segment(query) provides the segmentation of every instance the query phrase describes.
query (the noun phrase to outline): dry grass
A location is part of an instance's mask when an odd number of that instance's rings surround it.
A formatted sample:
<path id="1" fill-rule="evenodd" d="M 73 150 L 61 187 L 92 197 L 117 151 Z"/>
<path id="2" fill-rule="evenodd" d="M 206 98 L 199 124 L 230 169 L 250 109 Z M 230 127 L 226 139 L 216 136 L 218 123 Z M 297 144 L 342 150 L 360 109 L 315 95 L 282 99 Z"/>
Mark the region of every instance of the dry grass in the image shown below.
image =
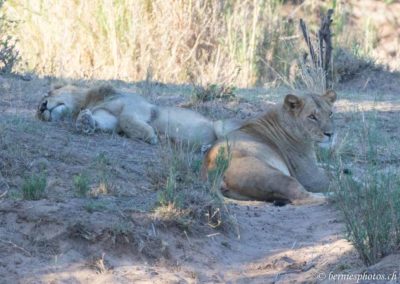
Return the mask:
<path id="1" fill-rule="evenodd" d="M 194 230 L 200 225 L 206 224 L 213 228 L 229 228 L 232 222 L 225 206 L 219 192 L 219 185 L 224 171 L 222 168 L 214 173 L 208 182 L 201 179 L 200 171 L 202 160 L 202 155 L 194 150 L 181 144 L 164 143 L 161 147 L 163 169 L 159 172 L 156 168 L 157 174 L 153 174 L 153 183 L 159 191 L 158 200 L 158 206 L 155 210 L 155 218 L 168 224 L 172 224 L 187 230 Z"/>
<path id="2" fill-rule="evenodd" d="M 234 82 L 237 86 L 245 86 L 276 78 L 273 73 L 269 72 L 269 67 L 280 70 L 288 70 L 290 65 L 290 53 L 284 47 L 295 31 L 297 23 L 280 18 L 282 5 L 280 0 L 213 1 L 169 1 L 129 0 L 107 1 L 103 0 L 85 1 L 31 1 L 9 0 L 6 9 L 8 16 L 19 21 L 18 29 L 15 33 L 19 40 L 19 49 L 29 68 L 41 74 L 75 78 L 92 78 L 134 80 L 143 80 L 150 70 L 154 80 L 167 82 L 187 82 L 191 77 L 200 78 L 202 85 L 218 82 L 225 84 Z"/>
<path id="3" fill-rule="evenodd" d="M 19 53 L 15 46 L 16 42 L 16 38 L 9 33 L 13 32 L 16 25 L 16 22 L 11 21 L 4 16 L 2 12 L 2 8 L 4 4 L 4 0 L 0 0 L 0 73 L 10 73 L 14 68 L 20 59 Z"/>
<path id="4" fill-rule="evenodd" d="M 226 75 L 226 71 L 235 67 L 238 63 L 243 64 L 254 56 L 256 34 L 260 32 L 255 24 L 253 30 L 242 30 L 242 23 L 246 27 L 250 27 L 253 21 L 258 22 L 259 9 L 249 9 L 252 3 L 236 4 L 232 6 L 218 1 L 199 2 L 195 1 L 100 1 L 66 1 L 62 2 L 50 1 L 9 1 L 9 13 L 20 19 L 27 19 L 20 27 L 21 49 L 30 66 L 41 73 L 69 77 L 121 78 L 127 80 L 139 80 L 144 78 L 150 68 L 156 80 L 165 81 L 186 81 L 187 71 L 202 72 L 202 77 L 209 77 L 216 81 Z M 251 67 L 244 67 L 247 79 L 252 76 Z M 229 49 L 237 49 L 241 54 L 234 55 Z M 222 39 L 221 34 L 227 32 L 229 37 Z M 235 46 L 242 37 L 241 48 Z M 247 23 L 236 21 L 241 18 Z M 225 70 L 217 70 L 223 65 Z M 25 44 L 30 46 L 30 52 Z M 203 68 L 194 68 L 199 65 Z"/>
<path id="5" fill-rule="evenodd" d="M 333 4 L 317 1 L 305 1 L 302 5 L 290 6 L 289 1 L 265 0 L 225 1 L 221 0 L 201 1 L 124 0 L 112 1 L 101 0 L 85 1 L 34 1 L 8 0 L 5 6 L 6 16 L 18 22 L 17 29 L 11 33 L 19 40 L 17 45 L 26 64 L 21 70 L 33 70 L 40 74 L 71 78 L 120 79 L 130 81 L 144 80 L 150 73 L 155 81 L 183 83 L 193 80 L 200 85 L 216 84 L 242 86 L 248 86 L 273 81 L 280 78 L 275 71 L 289 78 L 293 60 L 298 57 L 297 51 L 291 47 L 303 45 L 298 28 L 298 18 L 305 17 L 310 25 L 311 30 L 317 31 L 318 9 L 325 10 Z M 348 47 L 358 53 L 367 54 L 375 47 L 374 26 L 371 20 L 357 28 L 343 16 L 351 14 L 353 10 L 350 4 L 334 1 L 335 11 L 333 26 L 335 44 Z"/>

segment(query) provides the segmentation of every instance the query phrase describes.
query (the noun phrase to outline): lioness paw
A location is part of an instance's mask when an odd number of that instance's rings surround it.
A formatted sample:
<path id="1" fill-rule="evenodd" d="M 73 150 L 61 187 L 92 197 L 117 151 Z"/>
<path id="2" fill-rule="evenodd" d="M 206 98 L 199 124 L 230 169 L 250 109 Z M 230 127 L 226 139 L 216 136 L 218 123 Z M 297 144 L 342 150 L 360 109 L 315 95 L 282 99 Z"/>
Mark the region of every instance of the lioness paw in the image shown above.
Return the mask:
<path id="1" fill-rule="evenodd" d="M 94 133 L 96 128 L 95 121 L 93 118 L 91 111 L 88 109 L 84 109 L 86 110 L 82 110 L 79 114 L 76 121 L 76 127 L 77 131 L 82 132 L 86 134 L 92 134 Z"/>

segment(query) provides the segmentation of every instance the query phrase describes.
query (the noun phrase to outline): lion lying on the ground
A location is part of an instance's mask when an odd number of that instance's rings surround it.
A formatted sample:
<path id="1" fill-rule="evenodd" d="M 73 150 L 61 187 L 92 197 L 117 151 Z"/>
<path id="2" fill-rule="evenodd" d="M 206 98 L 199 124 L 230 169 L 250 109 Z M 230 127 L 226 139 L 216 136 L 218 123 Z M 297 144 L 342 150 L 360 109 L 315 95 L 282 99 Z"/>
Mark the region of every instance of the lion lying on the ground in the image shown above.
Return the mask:
<path id="1" fill-rule="evenodd" d="M 220 139 L 210 150 L 204 158 L 203 175 L 206 177 L 210 170 L 216 169 L 220 157 L 227 159 L 229 163 L 223 177 L 221 188 L 222 193 L 226 196 L 234 199 L 249 200 L 274 201 L 286 203 L 300 204 L 320 202 L 324 201 L 324 196 L 310 192 L 322 192 L 328 189 L 329 181 L 323 170 L 318 167 L 313 146 L 314 142 L 328 142 L 333 136 L 332 106 L 336 99 L 336 93 L 332 90 L 321 96 L 312 93 L 302 97 L 289 94 L 285 97 L 284 102 L 273 107 L 263 115 L 246 123 L 239 129 L 228 134 L 225 139 Z"/>
<path id="2" fill-rule="evenodd" d="M 161 107 L 152 104 L 142 97 L 134 93 L 118 91 L 109 86 L 104 86 L 90 89 L 68 85 L 52 89 L 40 102 L 37 112 L 39 119 L 46 121 L 57 121 L 69 116 L 76 120 L 76 130 L 89 134 L 99 130 L 109 132 L 121 132 L 131 138 L 138 138 L 155 145 L 158 141 L 157 134 L 162 134 L 176 142 L 184 142 L 194 146 L 208 145 L 232 129 L 237 128 L 237 123 L 233 121 L 227 122 L 218 121 L 214 122 L 191 110 L 175 107 Z"/>

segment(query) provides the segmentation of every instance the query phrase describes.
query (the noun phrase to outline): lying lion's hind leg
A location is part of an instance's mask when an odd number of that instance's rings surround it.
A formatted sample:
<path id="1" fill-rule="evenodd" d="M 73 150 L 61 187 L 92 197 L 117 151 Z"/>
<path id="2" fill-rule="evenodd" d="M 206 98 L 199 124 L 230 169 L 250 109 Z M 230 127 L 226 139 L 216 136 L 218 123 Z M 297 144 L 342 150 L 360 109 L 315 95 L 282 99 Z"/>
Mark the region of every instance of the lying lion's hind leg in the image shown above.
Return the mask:
<path id="1" fill-rule="evenodd" d="M 88 109 L 83 109 L 79 114 L 76 120 L 76 124 L 75 124 L 77 131 L 82 132 L 86 134 L 92 134 L 94 133 L 96 129 L 96 125 L 92 112 Z"/>
<path id="2" fill-rule="evenodd" d="M 103 109 L 97 109 L 92 112 L 88 109 L 83 109 L 79 114 L 76 121 L 76 128 L 77 130 L 86 134 L 93 134 L 97 130 L 108 132 L 112 132 L 116 130 L 118 123 L 117 118 L 109 112 Z"/>
<path id="3" fill-rule="evenodd" d="M 224 181 L 232 196 L 238 195 L 248 197 L 249 199 L 256 200 L 274 202 L 280 205 L 290 202 L 296 204 L 301 204 L 322 203 L 324 198 L 320 197 L 306 191 L 303 187 L 295 178 L 286 175 L 254 157 L 245 157 L 241 158 L 233 158 L 224 176 Z"/>
<path id="4" fill-rule="evenodd" d="M 112 114 L 106 110 L 102 109 L 97 109 L 93 111 L 93 118 L 95 122 L 96 128 L 97 129 L 106 132 L 113 132 L 117 130 L 118 123 L 118 119 Z"/>
<path id="5" fill-rule="evenodd" d="M 123 133 L 125 133 L 128 137 L 141 139 L 151 144 L 157 144 L 158 140 L 157 136 L 152 126 L 147 123 L 136 118 L 132 115 L 128 115 L 122 114 L 120 117 L 119 126 Z"/>

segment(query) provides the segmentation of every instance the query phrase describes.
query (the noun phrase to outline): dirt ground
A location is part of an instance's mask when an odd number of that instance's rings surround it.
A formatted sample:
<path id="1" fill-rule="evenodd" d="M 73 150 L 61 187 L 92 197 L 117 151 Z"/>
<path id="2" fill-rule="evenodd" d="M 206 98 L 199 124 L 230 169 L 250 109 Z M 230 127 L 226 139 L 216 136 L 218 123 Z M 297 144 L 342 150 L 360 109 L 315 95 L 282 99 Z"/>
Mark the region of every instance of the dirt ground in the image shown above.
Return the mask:
<path id="1" fill-rule="evenodd" d="M 228 202 L 226 205 L 236 225 L 229 232 L 205 227 L 194 231 L 166 225 L 154 218 L 152 211 L 157 200 L 157 189 L 152 185 L 150 171 L 159 166 L 160 147 L 109 134 L 81 135 L 67 122 L 59 124 L 39 122 L 34 116 L 38 101 L 50 88 L 51 79 L 0 77 L 0 283 L 317 283 L 329 280 L 324 277 L 330 273 L 346 273 L 365 270 L 354 248 L 345 238 L 343 221 L 334 204 L 278 207 L 263 202 Z M 346 133 L 356 107 L 367 111 L 377 108 L 388 132 L 392 132 L 394 141 L 399 138 L 398 127 L 400 100 L 397 94 L 400 89 L 400 79 L 394 74 L 381 85 L 376 74 L 361 77 L 352 84 L 338 86 L 337 119 L 339 133 Z M 250 117 L 262 111 L 269 103 L 278 101 L 286 91 L 260 88 L 238 91 L 241 98 L 233 102 L 199 105 L 198 110 L 213 117 Z M 169 85 L 113 82 L 114 86 L 134 89 L 155 103 L 177 105 L 189 100 L 190 87 Z M 21 186 L 26 175 L 45 171 L 47 178 L 46 199 L 30 202 L 21 198 Z M 91 177 L 91 188 L 107 191 L 94 197 L 78 198 L 74 192 L 73 177 L 83 172 Z"/>

